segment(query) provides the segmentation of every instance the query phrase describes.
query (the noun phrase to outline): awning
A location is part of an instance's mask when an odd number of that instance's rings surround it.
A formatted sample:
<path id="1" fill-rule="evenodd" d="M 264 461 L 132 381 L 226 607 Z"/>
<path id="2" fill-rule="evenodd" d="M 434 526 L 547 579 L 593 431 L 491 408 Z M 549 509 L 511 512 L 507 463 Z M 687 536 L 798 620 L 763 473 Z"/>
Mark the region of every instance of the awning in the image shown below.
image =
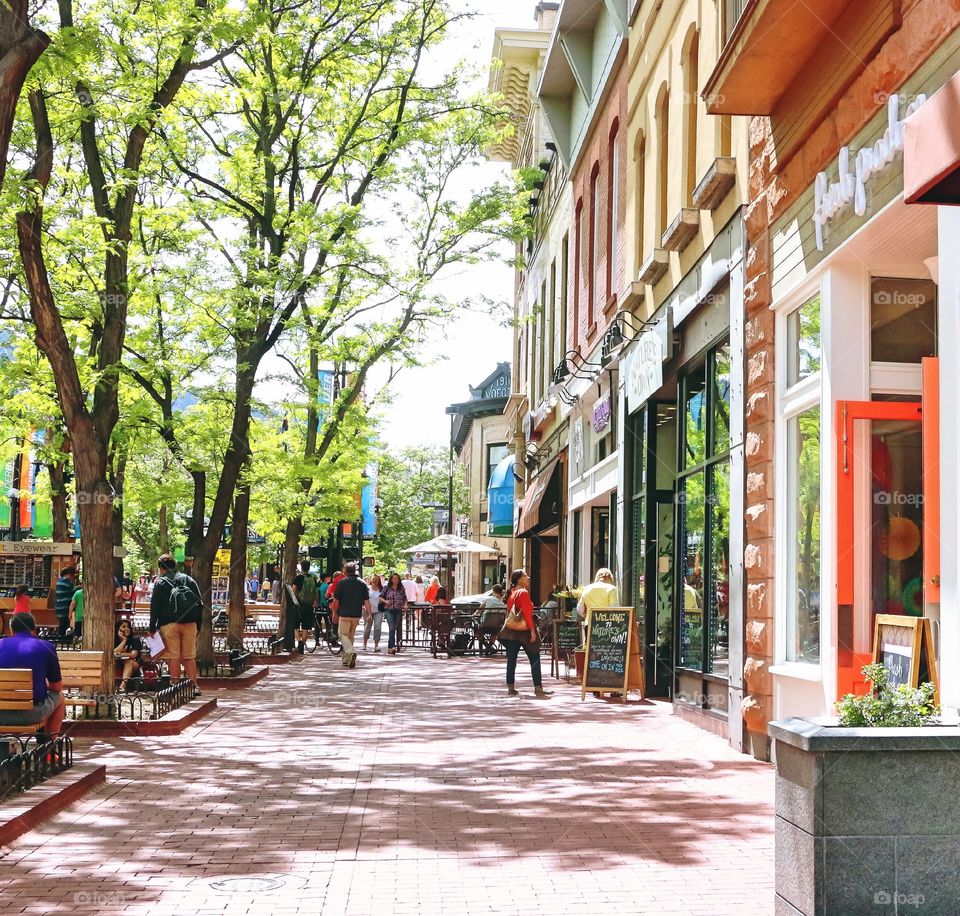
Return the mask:
<path id="1" fill-rule="evenodd" d="M 492 472 L 488 488 L 488 536 L 513 536 L 515 492 L 515 455 L 511 454 L 499 462 Z"/>
<path id="2" fill-rule="evenodd" d="M 558 471 L 559 457 L 553 460 L 534 480 L 521 505 L 515 532 L 515 536 L 528 537 L 556 523 L 559 518 L 559 507 L 557 503 L 559 495 Z"/>
<path id="3" fill-rule="evenodd" d="M 904 199 L 908 204 L 913 203 L 955 205 L 960 204 L 960 132 L 956 129 L 960 119 L 960 74 L 956 74 L 938 91 L 904 121 Z"/>

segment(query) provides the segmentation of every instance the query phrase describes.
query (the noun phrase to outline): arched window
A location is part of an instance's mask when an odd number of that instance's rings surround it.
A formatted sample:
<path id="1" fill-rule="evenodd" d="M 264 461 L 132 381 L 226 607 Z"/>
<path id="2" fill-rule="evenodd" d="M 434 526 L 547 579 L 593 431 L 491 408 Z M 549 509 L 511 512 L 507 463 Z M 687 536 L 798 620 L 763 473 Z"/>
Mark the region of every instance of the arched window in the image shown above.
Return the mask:
<path id="1" fill-rule="evenodd" d="M 600 214 L 599 187 L 600 169 L 599 162 L 595 162 L 592 170 L 590 182 L 590 231 L 589 242 L 587 319 L 588 329 L 593 327 L 595 320 L 595 306 L 597 289 L 596 274 L 598 263 L 598 247 L 600 224 Z"/>
<path id="2" fill-rule="evenodd" d="M 572 330 L 571 339 L 572 349 L 577 349 L 579 342 L 579 330 L 581 289 L 581 282 L 582 234 L 583 200 L 581 196 L 576 203 L 574 233 L 574 268 L 573 287 Z"/>
<path id="3" fill-rule="evenodd" d="M 657 139 L 656 160 L 658 180 L 657 185 L 657 211 L 656 245 L 659 246 L 660 240 L 668 225 L 669 216 L 668 207 L 669 175 L 669 92 L 665 82 L 658 96 L 656 108 L 656 123 Z"/>
<path id="4" fill-rule="evenodd" d="M 619 120 L 614 120 L 609 139 L 608 159 L 607 230 L 606 287 L 606 298 L 609 300 L 618 281 L 618 264 L 620 241 L 618 234 L 620 202 L 620 187 Z"/>
<path id="5" fill-rule="evenodd" d="M 699 36 L 695 28 L 691 28 L 686 43 L 684 58 L 684 203 L 687 207 L 692 205 L 692 197 L 698 181 L 697 160 L 698 118 L 700 105 L 699 90 L 699 67 L 698 63 L 699 45 Z"/>
<path id="6" fill-rule="evenodd" d="M 646 168 L 646 148 L 644 131 L 639 130 L 635 136 L 634 147 L 635 192 L 634 209 L 635 213 L 636 255 L 637 265 L 643 264 L 645 257 L 645 237 L 644 230 L 645 212 Z"/>

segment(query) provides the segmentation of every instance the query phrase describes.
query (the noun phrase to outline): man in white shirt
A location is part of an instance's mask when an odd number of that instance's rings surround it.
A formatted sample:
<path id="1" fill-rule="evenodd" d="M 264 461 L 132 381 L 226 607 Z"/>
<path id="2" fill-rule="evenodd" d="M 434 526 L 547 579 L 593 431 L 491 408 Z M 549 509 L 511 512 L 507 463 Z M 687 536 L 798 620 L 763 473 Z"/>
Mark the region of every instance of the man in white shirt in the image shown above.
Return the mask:
<path id="1" fill-rule="evenodd" d="M 408 602 L 413 603 L 417 603 L 419 600 L 419 594 L 417 585 L 412 576 L 409 572 L 404 577 L 401 584 L 407 597 Z"/>

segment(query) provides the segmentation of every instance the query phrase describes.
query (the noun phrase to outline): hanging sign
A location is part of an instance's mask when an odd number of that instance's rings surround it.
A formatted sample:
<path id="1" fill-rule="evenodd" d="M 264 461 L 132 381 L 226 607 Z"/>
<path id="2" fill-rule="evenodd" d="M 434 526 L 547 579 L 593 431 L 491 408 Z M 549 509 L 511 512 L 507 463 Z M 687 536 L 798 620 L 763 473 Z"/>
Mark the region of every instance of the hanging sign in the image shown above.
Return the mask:
<path id="1" fill-rule="evenodd" d="M 611 397 L 608 395 L 596 401 L 593 411 L 593 426 L 594 432 L 598 434 L 603 432 L 610 424 L 612 417 L 612 404 Z"/>
<path id="2" fill-rule="evenodd" d="M 852 203 L 856 216 L 864 216 L 867 209 L 867 185 L 872 178 L 886 168 L 904 148 L 904 120 L 920 108 L 928 97 L 922 93 L 906 106 L 902 120 L 900 116 L 900 100 L 897 94 L 890 95 L 887 105 L 887 129 L 873 145 L 863 147 L 853 157 L 848 146 L 841 148 L 838 158 L 838 177 L 836 181 L 830 182 L 826 171 L 820 172 L 815 179 L 813 216 L 817 249 L 822 252 L 825 246 L 824 229 L 828 222 Z"/>
<path id="3" fill-rule="evenodd" d="M 624 375 L 628 413 L 633 413 L 641 408 L 646 401 L 663 386 L 663 363 L 666 357 L 665 349 L 661 334 L 655 331 L 648 331 L 640 335 L 625 360 Z"/>

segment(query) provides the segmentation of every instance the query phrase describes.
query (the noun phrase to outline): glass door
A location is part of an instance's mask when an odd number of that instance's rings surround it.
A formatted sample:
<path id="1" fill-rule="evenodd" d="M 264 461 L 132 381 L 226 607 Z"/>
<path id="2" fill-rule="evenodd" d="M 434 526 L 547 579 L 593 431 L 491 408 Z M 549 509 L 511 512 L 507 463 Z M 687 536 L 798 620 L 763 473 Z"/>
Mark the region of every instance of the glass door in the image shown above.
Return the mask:
<path id="1" fill-rule="evenodd" d="M 841 401 L 837 403 L 838 517 L 838 579 L 837 600 L 838 696 L 867 690 L 860 669 L 872 660 L 874 619 L 878 613 L 938 617 L 939 604 L 939 446 L 936 359 L 924 360 L 924 393 L 921 401 L 876 400 L 868 402 Z"/>

